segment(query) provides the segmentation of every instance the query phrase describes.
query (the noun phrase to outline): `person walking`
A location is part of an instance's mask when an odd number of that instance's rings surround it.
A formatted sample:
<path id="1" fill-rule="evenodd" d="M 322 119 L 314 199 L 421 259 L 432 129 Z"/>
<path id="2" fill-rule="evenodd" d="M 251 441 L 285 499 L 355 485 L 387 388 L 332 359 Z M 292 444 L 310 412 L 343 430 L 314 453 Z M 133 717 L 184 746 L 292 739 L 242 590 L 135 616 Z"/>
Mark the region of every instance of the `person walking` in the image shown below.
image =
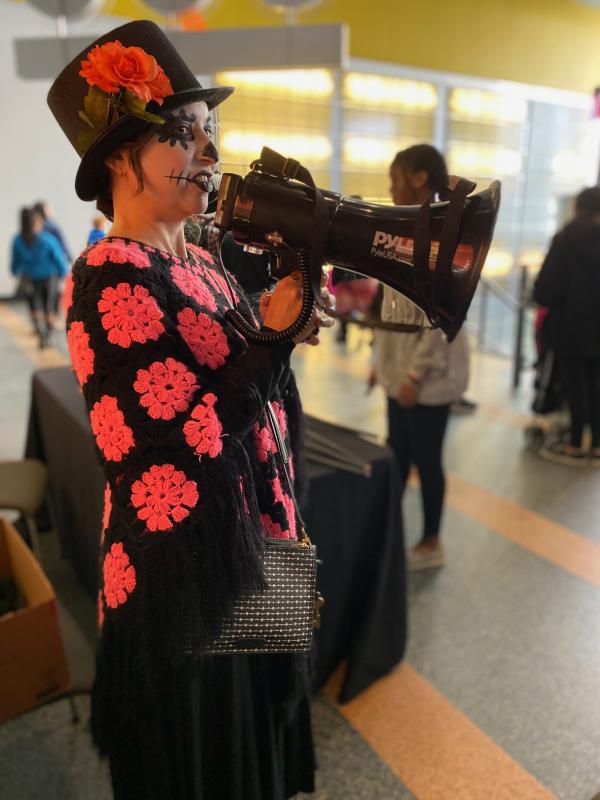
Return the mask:
<path id="1" fill-rule="evenodd" d="M 27 282 L 28 286 L 27 294 L 33 326 L 38 337 L 40 348 L 45 348 L 48 344 L 55 325 L 55 295 L 58 282 L 67 275 L 68 265 L 64 253 L 53 236 L 43 230 L 43 219 L 34 209 L 24 208 L 20 211 L 20 232 L 12 239 L 11 256 L 11 274 Z"/>
<path id="2" fill-rule="evenodd" d="M 400 474 L 400 493 L 404 494 L 411 466 L 416 465 L 420 479 L 423 513 L 423 532 L 420 542 L 407 552 L 408 569 L 417 570 L 441 566 L 444 562 L 444 554 L 440 539 L 440 532 L 445 492 L 445 476 L 443 466 L 443 448 L 450 405 L 461 398 L 468 384 L 469 370 L 469 352 L 465 333 L 462 329 L 450 345 L 441 330 L 428 328 L 424 313 L 403 296 L 385 287 L 381 315 L 383 321 L 422 325 L 418 334 L 376 330 L 374 339 L 375 359 L 371 382 L 380 384 L 387 394 L 388 441 L 395 454 Z M 423 143 L 398 152 L 390 166 L 391 194 L 395 205 L 419 205 L 448 187 L 449 178 L 444 158 L 434 147 Z"/>
<path id="3" fill-rule="evenodd" d="M 553 239 L 534 286 L 534 300 L 549 311 L 544 328 L 550 338 L 549 345 L 557 355 L 561 385 L 567 401 L 570 417 L 570 436 L 568 442 L 551 444 L 540 449 L 540 457 L 574 466 L 600 466 L 600 315 L 598 311 L 600 304 L 600 187 L 591 187 L 583 190 L 575 199 L 575 217 Z M 584 430 L 590 426 L 590 447 L 584 447 Z"/>

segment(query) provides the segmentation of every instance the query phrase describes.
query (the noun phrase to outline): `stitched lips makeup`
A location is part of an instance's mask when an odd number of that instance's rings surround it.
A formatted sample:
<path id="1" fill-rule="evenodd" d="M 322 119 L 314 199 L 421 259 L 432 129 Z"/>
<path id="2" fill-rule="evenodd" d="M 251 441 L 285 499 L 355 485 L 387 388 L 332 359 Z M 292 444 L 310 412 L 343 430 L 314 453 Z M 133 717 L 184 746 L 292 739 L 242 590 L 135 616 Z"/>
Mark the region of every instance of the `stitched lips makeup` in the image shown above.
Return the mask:
<path id="1" fill-rule="evenodd" d="M 197 186 L 201 191 L 209 193 L 218 190 L 221 180 L 221 174 L 208 171 L 201 171 L 195 174 L 190 172 L 186 174 L 182 172 L 176 175 L 173 170 L 170 175 L 166 176 L 169 180 L 179 183 L 183 181 Z"/>

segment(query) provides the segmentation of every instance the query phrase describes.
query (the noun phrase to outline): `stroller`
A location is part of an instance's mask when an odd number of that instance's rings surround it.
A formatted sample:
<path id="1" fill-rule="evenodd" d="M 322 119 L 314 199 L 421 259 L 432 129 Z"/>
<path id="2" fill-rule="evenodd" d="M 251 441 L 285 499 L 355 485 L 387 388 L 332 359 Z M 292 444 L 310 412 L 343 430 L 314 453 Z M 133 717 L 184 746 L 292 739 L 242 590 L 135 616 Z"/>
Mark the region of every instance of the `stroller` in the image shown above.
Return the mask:
<path id="1" fill-rule="evenodd" d="M 564 402 L 556 354 L 552 345 L 552 333 L 553 321 L 548 309 L 538 306 L 535 317 L 535 332 L 537 359 L 535 367 L 534 394 L 531 408 L 535 416 L 532 422 L 524 430 L 526 445 L 532 452 L 538 452 L 542 446 L 549 446 L 558 442 L 568 442 L 570 427 L 569 420 L 564 408 Z"/>

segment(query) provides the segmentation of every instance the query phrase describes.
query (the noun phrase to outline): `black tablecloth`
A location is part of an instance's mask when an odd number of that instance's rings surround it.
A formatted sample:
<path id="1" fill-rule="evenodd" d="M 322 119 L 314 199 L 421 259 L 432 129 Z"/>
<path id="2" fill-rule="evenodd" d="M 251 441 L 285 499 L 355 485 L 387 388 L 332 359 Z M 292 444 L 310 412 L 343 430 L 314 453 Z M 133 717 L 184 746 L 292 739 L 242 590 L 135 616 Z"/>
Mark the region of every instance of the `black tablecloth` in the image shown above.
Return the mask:
<path id="1" fill-rule="evenodd" d="M 322 686 L 341 661 L 347 660 L 347 670 L 340 694 L 341 702 L 349 701 L 401 660 L 406 642 L 406 615 L 404 553 L 401 518 L 398 506 L 397 476 L 391 451 L 360 437 L 354 432 L 307 416 L 307 426 L 372 464 L 371 478 L 308 461 L 309 499 L 304 515 L 310 535 L 317 546 L 322 564 L 319 568 L 319 587 L 326 599 L 321 628 L 317 633 L 316 687 Z M 46 461 L 50 475 L 49 503 L 52 520 L 60 539 L 63 554 L 69 559 L 86 591 L 95 599 L 98 586 L 98 552 L 104 483 L 81 393 L 69 368 L 44 369 L 34 373 L 26 455 Z"/>

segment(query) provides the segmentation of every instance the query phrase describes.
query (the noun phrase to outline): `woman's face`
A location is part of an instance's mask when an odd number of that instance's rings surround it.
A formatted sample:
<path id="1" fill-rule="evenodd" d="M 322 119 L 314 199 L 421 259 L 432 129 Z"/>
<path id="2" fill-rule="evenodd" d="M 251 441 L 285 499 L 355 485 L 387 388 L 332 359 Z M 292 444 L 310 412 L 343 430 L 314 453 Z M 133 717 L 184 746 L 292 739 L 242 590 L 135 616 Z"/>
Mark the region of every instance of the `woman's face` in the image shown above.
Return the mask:
<path id="1" fill-rule="evenodd" d="M 32 218 L 33 230 L 36 234 L 42 231 L 44 226 L 44 220 L 40 213 L 34 212 Z"/>
<path id="2" fill-rule="evenodd" d="M 157 211 L 157 216 L 170 220 L 182 220 L 192 215 L 206 212 L 208 193 L 211 189 L 210 179 L 218 164 L 218 153 L 212 140 L 213 132 L 212 119 L 205 102 L 200 101 L 185 105 L 166 113 L 166 122 L 158 127 L 140 152 L 140 161 L 144 178 L 143 198 Z"/>

